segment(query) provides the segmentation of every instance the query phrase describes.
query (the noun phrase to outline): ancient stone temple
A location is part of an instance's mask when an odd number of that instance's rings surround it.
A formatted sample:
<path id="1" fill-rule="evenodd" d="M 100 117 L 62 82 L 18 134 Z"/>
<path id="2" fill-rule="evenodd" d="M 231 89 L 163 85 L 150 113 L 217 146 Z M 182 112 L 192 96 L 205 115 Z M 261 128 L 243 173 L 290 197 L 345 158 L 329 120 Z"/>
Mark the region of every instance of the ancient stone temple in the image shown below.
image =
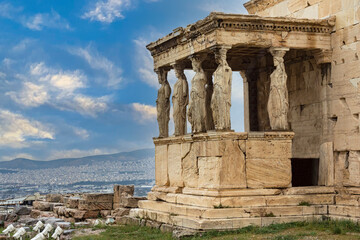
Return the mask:
<path id="1" fill-rule="evenodd" d="M 211 13 L 208 17 L 184 28 L 178 28 L 168 35 L 147 46 L 154 59 L 154 68 L 158 74 L 160 86 L 157 102 L 159 130 L 160 136 L 154 139 L 155 146 L 156 184 L 148 195 L 148 199 L 139 203 L 140 208 L 132 210 L 131 216 L 149 219 L 164 223 L 198 230 L 239 228 L 252 224 L 265 226 L 271 223 L 320 219 L 324 216 L 359 220 L 360 178 L 360 7 L 360 0 L 251 0 L 244 4 L 250 15 Z M 244 86 L 245 132 L 232 132 L 230 119 L 232 74 L 241 74 Z M 167 72 L 173 69 L 178 79 L 172 90 L 167 80 Z M 169 133 L 171 91 L 175 133 Z M 184 68 L 195 71 L 194 79 L 185 79 Z M 192 133 L 186 133 L 186 120 L 191 124 Z"/>

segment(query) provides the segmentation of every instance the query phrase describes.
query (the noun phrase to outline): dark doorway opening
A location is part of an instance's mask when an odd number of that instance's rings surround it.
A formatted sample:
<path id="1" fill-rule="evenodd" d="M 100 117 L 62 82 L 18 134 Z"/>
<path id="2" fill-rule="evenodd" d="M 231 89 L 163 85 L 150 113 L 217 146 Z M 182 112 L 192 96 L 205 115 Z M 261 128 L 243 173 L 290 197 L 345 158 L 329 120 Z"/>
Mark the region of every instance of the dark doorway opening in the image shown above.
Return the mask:
<path id="1" fill-rule="evenodd" d="M 314 186 L 318 185 L 319 160 L 320 159 L 313 159 L 311 158 L 303 159 L 296 158 L 291 160 L 292 170 L 292 185 L 293 187 L 306 186 Z"/>

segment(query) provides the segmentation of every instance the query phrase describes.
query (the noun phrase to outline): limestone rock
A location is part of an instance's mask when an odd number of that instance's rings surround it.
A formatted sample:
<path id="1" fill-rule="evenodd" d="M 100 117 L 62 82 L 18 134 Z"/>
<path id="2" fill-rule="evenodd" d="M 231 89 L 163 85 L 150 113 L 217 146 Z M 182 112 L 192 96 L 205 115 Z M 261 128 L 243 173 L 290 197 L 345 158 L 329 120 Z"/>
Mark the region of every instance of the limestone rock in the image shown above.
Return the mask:
<path id="1" fill-rule="evenodd" d="M 31 212 L 31 208 L 30 208 L 23 206 L 18 206 L 14 208 L 13 213 L 17 215 L 29 215 Z"/>
<path id="2" fill-rule="evenodd" d="M 46 197 L 46 201 L 49 202 L 58 202 L 58 203 L 62 202 L 62 195 L 60 194 L 47 194 Z"/>
<path id="3" fill-rule="evenodd" d="M 116 209 L 111 211 L 111 215 L 115 217 L 119 217 L 127 215 L 129 215 L 130 209 L 131 208 L 118 208 Z"/>
<path id="4" fill-rule="evenodd" d="M 50 211 L 50 203 L 48 202 L 38 201 L 34 201 L 33 204 L 33 208 L 41 211 Z"/>
<path id="5" fill-rule="evenodd" d="M 84 196 L 83 197 L 86 202 L 90 202 L 111 203 L 113 202 L 114 194 L 98 193 L 93 193 L 89 194 L 84 194 Z"/>

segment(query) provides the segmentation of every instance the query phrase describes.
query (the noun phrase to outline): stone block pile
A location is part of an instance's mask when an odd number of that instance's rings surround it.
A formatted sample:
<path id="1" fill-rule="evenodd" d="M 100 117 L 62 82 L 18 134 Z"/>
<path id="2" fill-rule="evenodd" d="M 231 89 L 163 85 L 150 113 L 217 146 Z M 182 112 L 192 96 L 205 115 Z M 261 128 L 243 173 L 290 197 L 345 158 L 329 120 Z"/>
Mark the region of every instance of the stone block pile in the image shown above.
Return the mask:
<path id="1" fill-rule="evenodd" d="M 0 215 L 0 226 L 8 227 L 11 223 L 16 227 L 34 227 L 37 222 L 41 221 L 45 224 L 50 224 L 55 228 L 58 226 L 66 230 L 64 235 L 72 233 L 74 227 L 93 225 L 101 219 L 100 221 L 104 223 L 121 223 L 124 216 L 128 215 L 132 208 L 138 208 L 138 201 L 146 198 L 134 196 L 134 185 L 130 186 L 114 185 L 114 193 L 95 193 L 73 194 L 49 194 L 40 200 L 34 201 L 32 207 L 19 206 L 14 209 L 12 213 Z"/>

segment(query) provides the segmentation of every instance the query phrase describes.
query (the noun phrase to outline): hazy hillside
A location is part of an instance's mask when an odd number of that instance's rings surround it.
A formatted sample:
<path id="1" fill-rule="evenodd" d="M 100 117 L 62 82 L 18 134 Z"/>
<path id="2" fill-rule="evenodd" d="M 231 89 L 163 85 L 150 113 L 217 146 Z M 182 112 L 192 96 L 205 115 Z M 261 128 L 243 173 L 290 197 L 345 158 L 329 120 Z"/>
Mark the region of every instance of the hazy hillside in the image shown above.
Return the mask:
<path id="1" fill-rule="evenodd" d="M 41 161 L 33 160 L 22 158 L 18 158 L 10 161 L 0 162 L 0 168 L 5 169 L 25 169 L 32 170 L 37 169 L 56 168 L 65 166 L 69 167 L 69 166 L 92 165 L 100 162 L 109 161 L 135 161 L 147 158 L 154 157 L 155 153 L 154 149 L 141 149 L 136 151 L 116 153 L 117 154 L 99 155 L 90 156 L 79 158 L 69 158 L 59 159 L 48 161 Z"/>

